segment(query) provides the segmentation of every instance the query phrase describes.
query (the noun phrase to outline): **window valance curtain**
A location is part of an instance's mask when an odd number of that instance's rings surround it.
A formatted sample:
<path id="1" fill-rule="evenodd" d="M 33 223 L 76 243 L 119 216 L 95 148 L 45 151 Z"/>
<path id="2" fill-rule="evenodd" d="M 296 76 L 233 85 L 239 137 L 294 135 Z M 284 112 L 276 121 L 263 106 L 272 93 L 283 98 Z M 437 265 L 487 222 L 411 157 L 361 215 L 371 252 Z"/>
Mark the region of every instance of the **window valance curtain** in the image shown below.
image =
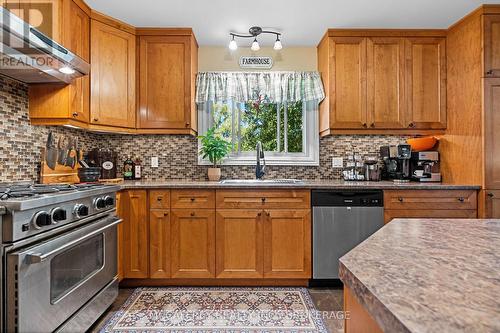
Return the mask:
<path id="1" fill-rule="evenodd" d="M 235 102 L 243 103 L 260 99 L 264 99 L 272 103 L 299 102 L 297 101 L 307 102 L 314 101 L 318 103 L 322 101 L 325 96 L 323 86 L 319 72 L 201 72 L 197 76 L 196 104 L 202 104 L 209 101 L 217 103 L 231 100 Z"/>

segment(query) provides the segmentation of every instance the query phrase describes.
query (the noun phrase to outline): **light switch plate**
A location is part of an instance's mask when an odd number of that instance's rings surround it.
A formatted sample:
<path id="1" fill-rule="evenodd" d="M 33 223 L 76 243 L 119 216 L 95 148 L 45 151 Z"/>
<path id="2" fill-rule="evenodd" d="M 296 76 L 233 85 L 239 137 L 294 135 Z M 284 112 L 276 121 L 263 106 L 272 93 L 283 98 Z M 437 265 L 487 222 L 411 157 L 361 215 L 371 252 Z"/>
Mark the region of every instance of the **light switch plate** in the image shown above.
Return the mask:
<path id="1" fill-rule="evenodd" d="M 151 157 L 151 167 L 154 168 L 158 168 L 159 166 L 159 161 L 158 157 Z"/>
<path id="2" fill-rule="evenodd" d="M 332 160 L 332 167 L 335 168 L 343 168 L 343 158 L 341 157 L 333 157 Z"/>

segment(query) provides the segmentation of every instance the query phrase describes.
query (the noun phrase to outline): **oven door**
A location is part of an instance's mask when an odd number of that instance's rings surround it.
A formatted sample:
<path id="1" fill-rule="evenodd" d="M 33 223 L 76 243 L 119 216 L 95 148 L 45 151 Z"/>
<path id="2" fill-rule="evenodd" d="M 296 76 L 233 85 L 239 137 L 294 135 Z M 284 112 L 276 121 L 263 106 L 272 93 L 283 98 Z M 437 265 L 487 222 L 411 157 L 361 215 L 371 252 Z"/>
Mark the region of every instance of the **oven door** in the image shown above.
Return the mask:
<path id="1" fill-rule="evenodd" d="M 113 215 L 75 229 L 64 234 L 55 236 L 44 242 L 8 255 L 7 262 L 7 325 L 8 331 L 30 332 L 51 332 L 62 324 L 112 280 L 117 275 L 117 224 L 122 221 Z"/>

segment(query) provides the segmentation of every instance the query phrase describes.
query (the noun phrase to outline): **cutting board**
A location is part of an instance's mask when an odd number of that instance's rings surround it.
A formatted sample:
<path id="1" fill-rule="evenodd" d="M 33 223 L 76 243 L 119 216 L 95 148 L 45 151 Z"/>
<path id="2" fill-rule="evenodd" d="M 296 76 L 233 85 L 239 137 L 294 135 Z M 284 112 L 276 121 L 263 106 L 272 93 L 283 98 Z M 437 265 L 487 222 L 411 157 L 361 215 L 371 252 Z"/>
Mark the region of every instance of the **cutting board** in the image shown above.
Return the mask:
<path id="1" fill-rule="evenodd" d="M 45 184 L 65 183 L 74 184 L 80 182 L 78 175 L 78 168 L 81 166 L 77 163 L 75 169 L 65 166 L 57 164 L 55 170 L 50 169 L 47 165 L 45 161 L 45 149 L 43 149 L 42 154 L 42 159 L 40 173 L 40 183 Z"/>

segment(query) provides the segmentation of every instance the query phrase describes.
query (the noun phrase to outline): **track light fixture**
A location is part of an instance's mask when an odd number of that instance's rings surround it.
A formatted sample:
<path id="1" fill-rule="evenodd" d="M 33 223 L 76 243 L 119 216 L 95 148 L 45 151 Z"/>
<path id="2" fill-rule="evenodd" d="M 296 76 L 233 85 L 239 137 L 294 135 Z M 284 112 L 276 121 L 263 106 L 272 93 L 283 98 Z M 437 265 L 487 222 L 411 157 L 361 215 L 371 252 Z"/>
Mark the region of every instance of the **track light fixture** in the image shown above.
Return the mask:
<path id="1" fill-rule="evenodd" d="M 281 35 L 279 32 L 263 30 L 261 27 L 254 26 L 249 29 L 249 34 L 243 34 L 231 32 L 230 33 L 231 40 L 229 44 L 229 49 L 233 51 L 237 49 L 238 47 L 235 37 L 244 38 L 252 38 L 254 39 L 251 45 L 251 50 L 256 51 L 260 50 L 260 46 L 256 36 L 263 34 L 272 34 L 276 35 L 276 40 L 274 44 L 274 50 L 281 50 L 283 47 L 280 39 Z"/>

